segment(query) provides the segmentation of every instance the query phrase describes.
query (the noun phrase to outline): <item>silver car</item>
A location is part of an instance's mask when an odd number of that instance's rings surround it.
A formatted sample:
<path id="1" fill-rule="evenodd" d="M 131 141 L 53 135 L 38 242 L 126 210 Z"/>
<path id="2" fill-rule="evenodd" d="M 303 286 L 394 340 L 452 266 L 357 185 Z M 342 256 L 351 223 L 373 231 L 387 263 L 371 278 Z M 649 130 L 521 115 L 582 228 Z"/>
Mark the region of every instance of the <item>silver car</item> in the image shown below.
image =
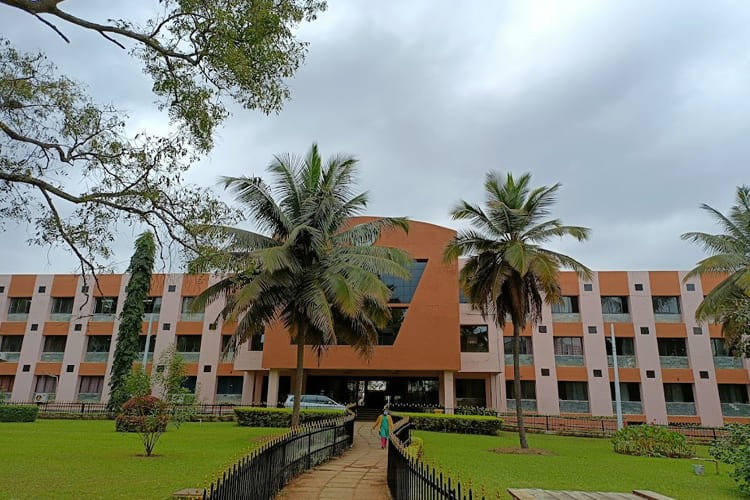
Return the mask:
<path id="1" fill-rule="evenodd" d="M 301 395 L 300 407 L 303 409 L 318 409 L 339 410 L 344 411 L 346 407 L 326 396 L 322 395 Z M 294 403 L 294 395 L 288 395 L 284 405 L 285 408 L 292 408 Z"/>

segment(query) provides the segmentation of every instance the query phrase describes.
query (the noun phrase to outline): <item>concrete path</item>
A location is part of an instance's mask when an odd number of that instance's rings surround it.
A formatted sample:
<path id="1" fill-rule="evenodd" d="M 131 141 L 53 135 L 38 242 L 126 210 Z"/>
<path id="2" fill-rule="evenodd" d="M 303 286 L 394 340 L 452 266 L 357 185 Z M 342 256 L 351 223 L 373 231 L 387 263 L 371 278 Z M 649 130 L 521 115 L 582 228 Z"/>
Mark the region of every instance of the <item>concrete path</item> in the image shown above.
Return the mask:
<path id="1" fill-rule="evenodd" d="M 355 435 L 353 447 L 338 458 L 333 459 L 295 478 L 276 496 L 277 500 L 316 499 L 342 500 L 344 499 L 391 500 L 386 484 L 387 449 L 380 449 L 380 440 L 375 431 L 371 431 L 372 422 L 355 422 Z"/>

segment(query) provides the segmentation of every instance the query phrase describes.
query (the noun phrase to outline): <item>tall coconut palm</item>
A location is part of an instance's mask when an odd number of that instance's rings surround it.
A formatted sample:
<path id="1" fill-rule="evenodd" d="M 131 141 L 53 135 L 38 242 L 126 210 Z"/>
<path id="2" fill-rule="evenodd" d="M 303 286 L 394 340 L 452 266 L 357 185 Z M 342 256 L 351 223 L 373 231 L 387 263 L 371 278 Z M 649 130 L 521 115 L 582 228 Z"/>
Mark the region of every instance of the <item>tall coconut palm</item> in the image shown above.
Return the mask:
<path id="1" fill-rule="evenodd" d="M 261 335 L 267 326 L 280 320 L 297 346 L 296 378 L 292 425 L 298 425 L 306 345 L 313 347 L 319 355 L 325 348 L 343 341 L 367 357 L 377 342 L 377 334 L 390 320 L 389 300 L 391 291 L 379 278 L 384 275 L 408 278 L 411 259 L 403 250 L 372 245 L 383 229 L 408 229 L 408 221 L 402 218 L 385 218 L 356 225 L 349 221 L 367 206 L 367 193 L 354 194 L 354 185 L 357 160 L 349 156 L 336 156 L 323 163 L 317 145 L 313 144 L 305 158 L 287 154 L 276 156 L 268 169 L 274 181 L 270 186 L 258 177 L 229 177 L 223 179 L 224 185 L 236 195 L 236 200 L 245 208 L 248 219 L 258 227 L 258 232 L 222 227 L 229 240 L 224 250 L 230 265 L 239 270 L 209 288 L 195 300 L 195 308 L 218 299 L 226 300 L 220 315 L 227 321 L 238 321 L 234 341 L 244 342 L 254 335 Z"/>
<path id="2" fill-rule="evenodd" d="M 571 236 L 580 241 L 587 239 L 589 232 L 588 228 L 563 225 L 559 219 L 548 219 L 551 206 L 555 203 L 560 184 L 535 188 L 530 187 L 531 176 L 527 172 L 516 179 L 510 172 L 504 179 L 497 172 L 488 172 L 484 185 L 486 193 L 485 208 L 462 200 L 451 212 L 453 220 L 470 220 L 472 228 L 458 231 L 457 235 L 446 247 L 444 257 L 447 262 L 455 261 L 461 254 L 469 256 L 459 275 L 461 287 L 472 307 L 480 311 L 484 319 L 491 318 L 501 329 L 508 315 L 513 326 L 514 391 L 520 446 L 528 449 L 522 409 L 519 354 L 520 346 L 520 335 L 529 320 L 534 323 L 540 319 L 543 302 L 556 303 L 561 299 L 560 288 L 557 279 L 559 270 L 568 267 L 584 277 L 591 277 L 591 271 L 573 258 L 538 246 L 553 238 Z"/>
<path id="3" fill-rule="evenodd" d="M 700 232 L 690 232 L 682 235 L 682 239 L 699 244 L 711 255 L 699 262 L 694 269 L 689 272 L 686 278 L 708 274 L 727 274 L 726 278 L 706 295 L 696 311 L 696 320 L 701 321 L 715 320 L 722 323 L 722 330 L 726 341 L 735 352 L 741 351 L 742 337 L 750 328 L 750 187 L 744 185 L 737 188 L 736 203 L 727 215 L 706 204 L 701 205 L 718 223 L 723 232 L 719 234 L 711 234 Z"/>

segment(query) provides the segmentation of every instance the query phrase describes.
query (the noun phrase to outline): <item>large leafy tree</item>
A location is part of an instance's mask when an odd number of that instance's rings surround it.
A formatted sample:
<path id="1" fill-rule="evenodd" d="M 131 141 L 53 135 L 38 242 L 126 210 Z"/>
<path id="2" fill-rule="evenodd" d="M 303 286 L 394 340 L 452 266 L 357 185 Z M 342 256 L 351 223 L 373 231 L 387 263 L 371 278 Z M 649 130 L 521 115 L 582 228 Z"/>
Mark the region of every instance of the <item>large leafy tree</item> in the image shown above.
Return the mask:
<path id="1" fill-rule="evenodd" d="M 510 173 L 503 179 L 497 172 L 489 172 L 485 179 L 486 198 L 484 207 L 462 201 L 454 207 L 451 213 L 454 220 L 465 220 L 471 222 L 471 228 L 458 231 L 456 236 L 447 246 L 444 253 L 445 261 L 452 262 L 462 255 L 469 256 L 459 275 L 461 287 L 472 307 L 480 311 L 485 319 L 492 318 L 501 329 L 509 316 L 513 327 L 514 392 L 520 445 L 523 449 L 528 447 L 523 419 L 519 357 L 520 335 L 529 320 L 535 324 L 540 318 L 543 301 L 551 304 L 559 302 L 561 298 L 557 272 L 564 268 L 572 269 L 582 276 L 591 277 L 591 271 L 573 258 L 544 248 L 539 245 L 558 237 L 571 236 L 580 241 L 587 239 L 590 231 L 584 227 L 564 225 L 560 219 L 550 219 L 550 209 L 556 201 L 560 184 L 531 188 L 531 175 L 526 173 L 516 178 Z"/>
<path id="2" fill-rule="evenodd" d="M 122 3 L 128 15 L 103 22 L 69 11 L 65 0 L 0 0 L 0 17 L 16 8 L 41 21 L 40 28 L 53 30 L 66 42 L 81 29 L 101 34 L 103 43 L 114 43 L 139 61 L 145 73 L 151 77 L 159 107 L 166 110 L 178 133 L 163 138 L 143 133 L 134 136 L 126 131 L 127 115 L 115 105 L 94 103 L 79 83 L 59 74 L 56 66 L 41 53 L 29 54 L 17 51 L 11 41 L 0 38 L 0 218 L 36 227 L 30 243 L 61 246 L 72 251 L 86 271 L 94 273 L 96 262 L 109 258 L 118 223 L 149 225 L 157 238 L 165 238 L 195 252 L 201 234 L 195 228 L 217 223 L 226 212 L 207 190 L 185 185 L 183 174 L 199 155 L 212 149 L 214 130 L 228 114 L 224 96 L 246 107 L 268 113 L 278 111 L 290 93 L 285 83 L 303 62 L 308 44 L 296 39 L 294 31 L 301 22 L 313 20 L 326 6 L 322 0 L 215 0 L 153 0 L 155 14 L 140 24 L 128 18 L 130 6 Z"/>
<path id="3" fill-rule="evenodd" d="M 295 397 L 291 425 L 298 425 L 304 366 L 305 345 L 312 346 L 319 356 L 329 346 L 344 342 L 366 357 L 377 342 L 377 333 L 390 319 L 390 290 L 379 278 L 384 275 L 408 278 L 411 259 L 400 249 L 372 245 L 383 229 L 408 229 L 408 222 L 402 218 L 385 218 L 354 225 L 349 220 L 367 207 L 368 193 L 355 194 L 354 187 L 357 161 L 351 156 L 335 156 L 324 162 L 315 143 L 305 157 L 278 155 L 267 169 L 274 180 L 270 185 L 256 177 L 224 178 L 224 185 L 233 192 L 250 220 L 259 228 L 257 232 L 227 227 L 219 228 L 229 240 L 218 255 L 221 268 L 235 271 L 196 298 L 193 306 L 198 310 L 213 300 L 226 300 L 220 315 L 227 321 L 238 321 L 235 337 L 237 342 L 244 342 L 254 335 L 261 335 L 269 325 L 281 320 L 297 347 Z"/>
<path id="4" fill-rule="evenodd" d="M 706 295 L 696 311 L 696 320 L 701 321 L 716 321 L 722 324 L 722 331 L 731 350 L 736 353 L 743 352 L 750 356 L 750 346 L 743 336 L 750 332 L 750 187 L 744 185 L 737 188 L 735 203 L 727 215 L 704 203 L 701 208 L 710 214 L 720 226 L 722 233 L 712 234 L 701 232 L 690 232 L 682 235 L 682 239 L 701 245 L 710 256 L 698 262 L 695 268 L 688 273 L 687 277 L 700 276 L 706 274 L 719 274 L 726 275 L 725 279 Z"/>
<path id="5" fill-rule="evenodd" d="M 119 411 L 122 405 L 129 397 L 126 388 L 127 380 L 139 351 L 139 337 L 142 327 L 144 315 L 144 302 L 148 297 L 152 273 L 155 261 L 156 245 L 154 235 L 150 232 L 145 232 L 136 239 L 134 252 L 127 271 L 130 275 L 126 290 L 126 294 L 121 314 L 110 379 L 110 396 L 108 404 L 109 411 L 114 412 Z"/>

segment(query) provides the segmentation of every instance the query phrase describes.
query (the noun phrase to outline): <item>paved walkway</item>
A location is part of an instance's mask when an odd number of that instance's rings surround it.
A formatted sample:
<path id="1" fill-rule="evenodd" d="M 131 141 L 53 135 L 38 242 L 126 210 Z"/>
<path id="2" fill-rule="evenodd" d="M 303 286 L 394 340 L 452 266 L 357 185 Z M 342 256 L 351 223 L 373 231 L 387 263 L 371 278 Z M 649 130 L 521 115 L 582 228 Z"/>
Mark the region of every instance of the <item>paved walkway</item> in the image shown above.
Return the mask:
<path id="1" fill-rule="evenodd" d="M 338 458 L 333 459 L 295 478 L 277 495 L 277 500 L 284 499 L 326 499 L 335 500 L 344 499 L 391 500 L 386 484 L 387 450 L 380 449 L 380 440 L 375 431 L 371 431 L 372 422 L 355 422 L 355 435 L 353 447 Z"/>

